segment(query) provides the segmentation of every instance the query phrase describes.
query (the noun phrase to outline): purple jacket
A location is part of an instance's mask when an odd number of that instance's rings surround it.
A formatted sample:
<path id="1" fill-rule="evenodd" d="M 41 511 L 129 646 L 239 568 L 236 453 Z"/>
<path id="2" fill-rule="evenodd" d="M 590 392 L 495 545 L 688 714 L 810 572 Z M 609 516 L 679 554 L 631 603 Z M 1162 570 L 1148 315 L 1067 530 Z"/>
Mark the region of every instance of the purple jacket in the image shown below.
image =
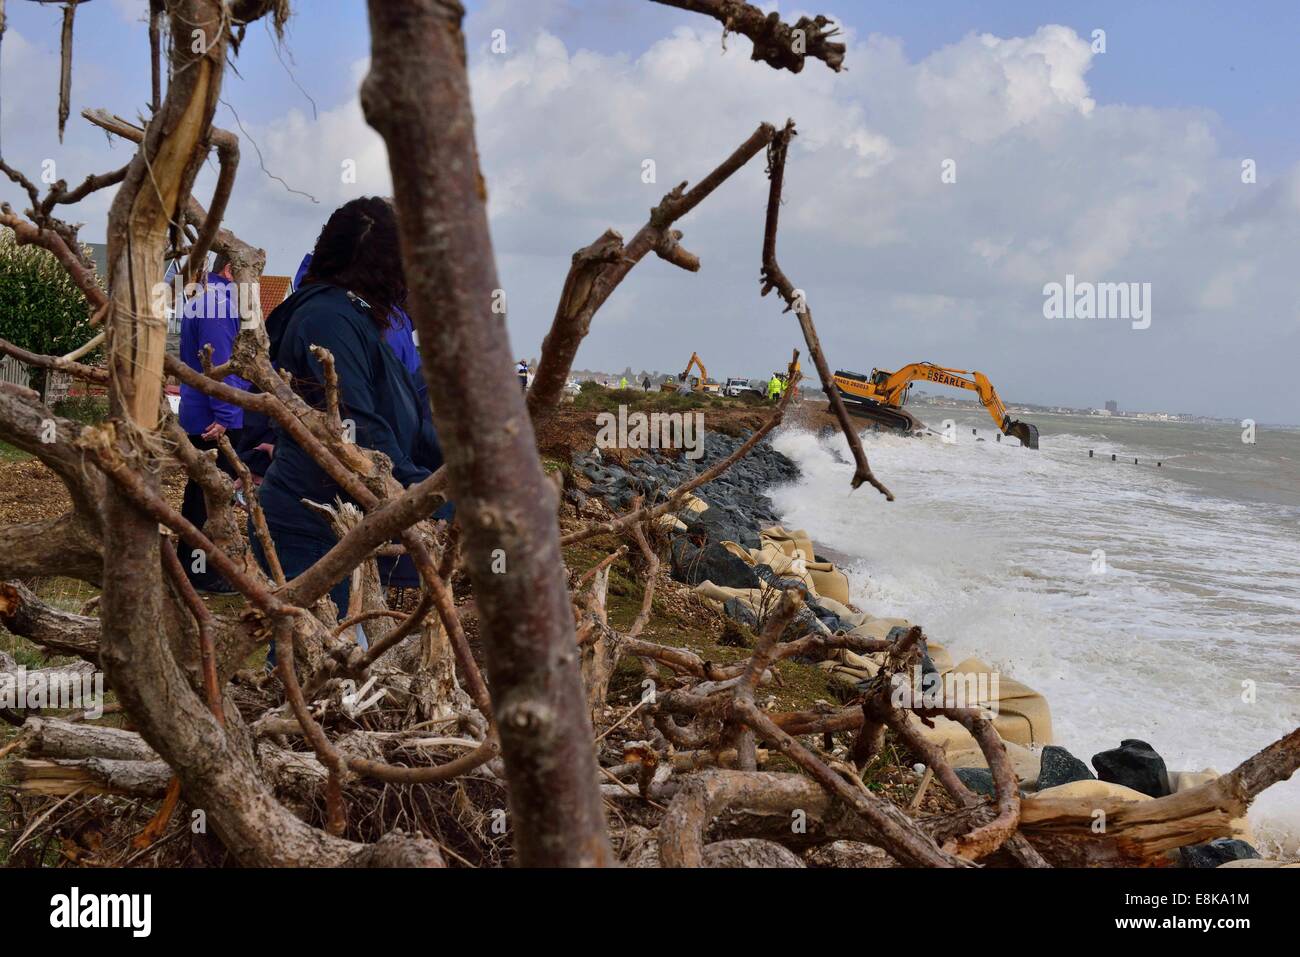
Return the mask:
<path id="1" fill-rule="evenodd" d="M 181 325 L 180 358 L 193 369 L 201 372 L 203 368 L 201 357 L 204 345 L 212 344 L 212 365 L 219 365 L 229 360 L 240 325 L 235 285 L 220 275 L 209 274 L 204 294 L 193 297 L 184 304 Z M 182 383 L 179 416 L 179 422 L 188 434 L 200 434 L 216 421 L 229 429 L 241 429 L 243 424 L 243 410 L 239 407 L 210 397 Z M 250 383 L 231 374 L 224 379 L 225 384 L 247 391 Z"/>

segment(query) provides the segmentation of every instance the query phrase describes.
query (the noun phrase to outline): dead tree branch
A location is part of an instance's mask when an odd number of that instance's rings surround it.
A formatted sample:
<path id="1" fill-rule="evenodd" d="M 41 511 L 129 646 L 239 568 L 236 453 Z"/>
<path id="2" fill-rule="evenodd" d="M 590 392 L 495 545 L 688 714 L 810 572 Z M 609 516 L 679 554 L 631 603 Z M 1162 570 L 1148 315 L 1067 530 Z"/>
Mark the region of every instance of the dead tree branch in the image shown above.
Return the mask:
<path id="1" fill-rule="evenodd" d="M 686 181 L 673 188 L 651 212 L 649 220 L 624 248 L 620 234 L 610 228 L 591 245 L 574 254 L 551 327 L 544 340 L 536 374 L 527 396 L 529 412 L 535 422 L 547 416 L 558 406 L 577 350 L 588 332 L 595 314 L 635 265 L 652 251 L 678 266 L 693 271 L 699 268 L 699 260 L 676 245 L 682 234 L 671 229 L 672 224 L 691 211 L 770 142 L 777 131 L 769 124 L 763 123 L 727 159 L 688 191 Z"/>
<path id="2" fill-rule="evenodd" d="M 770 185 L 762 259 L 762 296 L 775 289 L 786 303 L 786 311 L 794 310 L 824 390 L 848 443 L 856 465 L 851 487 L 856 488 L 865 482 L 873 486 L 892 502 L 893 494 L 872 473 L 860 440 L 850 420 L 842 399 L 836 389 L 816 331 L 805 295 L 786 277 L 776 260 L 776 244 L 785 162 L 790 140 L 795 134 L 793 121 L 787 121 L 786 126 L 774 136 L 769 147 L 768 170 Z"/>
<path id="3" fill-rule="evenodd" d="M 740 33 L 753 42 L 752 60 L 766 63 L 775 69 L 785 69 L 797 74 L 801 72 L 808 57 L 823 61 L 834 72 L 842 71 L 846 45 L 832 40 L 839 32 L 830 19 L 822 15 L 811 17 L 803 16 L 792 26 L 783 22 L 777 12 L 765 13 L 755 5 L 739 0 L 654 0 L 661 4 L 712 17 L 722 24 L 725 38 L 728 33 Z"/>
<path id="4" fill-rule="evenodd" d="M 577 666 L 573 625 L 562 575 L 554 492 L 537 459 L 533 432 L 512 371 L 512 356 L 501 316 L 489 311 L 498 283 L 488 230 L 484 183 L 478 166 L 458 4 L 427 0 L 398 4 L 370 1 L 372 66 L 362 88 L 363 112 L 388 145 L 411 304 L 436 424 L 447 452 L 447 468 L 463 534 L 467 568 L 475 591 L 506 770 L 514 844 L 522 865 L 598 865 L 612 862 L 591 742 L 593 736 Z M 506 573 L 494 575 L 493 564 L 504 554 Z"/>

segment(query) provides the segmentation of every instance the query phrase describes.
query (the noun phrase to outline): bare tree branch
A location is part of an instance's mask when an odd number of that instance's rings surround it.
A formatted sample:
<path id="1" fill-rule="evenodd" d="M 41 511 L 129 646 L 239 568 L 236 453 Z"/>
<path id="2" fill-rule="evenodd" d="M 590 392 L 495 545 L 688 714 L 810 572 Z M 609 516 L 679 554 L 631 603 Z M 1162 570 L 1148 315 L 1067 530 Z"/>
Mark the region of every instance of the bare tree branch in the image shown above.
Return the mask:
<path id="1" fill-rule="evenodd" d="M 872 473 L 858 435 L 849 418 L 842 399 L 835 387 L 816 332 L 806 298 L 784 274 L 776 260 L 776 242 L 785 160 L 790 140 L 795 134 L 793 121 L 788 121 L 785 127 L 775 135 L 769 148 L 769 172 L 770 186 L 762 260 L 762 296 L 775 288 L 787 304 L 787 311 L 793 310 L 796 314 L 825 392 L 848 443 L 856 464 L 852 485 L 855 489 L 865 482 L 879 490 L 891 502 L 894 496 Z"/>
<path id="2" fill-rule="evenodd" d="M 463 532 L 467 568 L 475 590 L 507 777 L 516 852 L 524 866 L 612 863 L 585 699 L 577 667 L 573 623 L 562 575 L 554 492 L 538 460 L 533 432 L 512 370 L 513 361 L 501 316 L 489 312 L 498 283 L 488 231 L 484 185 L 478 165 L 458 3 L 422 0 L 399 4 L 370 0 L 372 64 L 361 92 L 366 119 L 385 139 L 392 169 L 410 299 L 436 424 L 448 455 L 446 465 Z"/>
<path id="3" fill-rule="evenodd" d="M 551 327 L 544 340 L 536 375 L 528 393 L 528 410 L 536 422 L 557 408 L 579 347 L 588 332 L 595 314 L 633 267 L 651 251 L 674 264 L 692 271 L 699 269 L 699 260 L 679 247 L 680 232 L 671 229 L 672 224 L 691 211 L 770 142 L 776 131 L 770 124 L 763 123 L 729 157 L 688 191 L 684 182 L 673 188 L 652 211 L 649 220 L 624 248 L 620 234 L 610 228 L 591 245 L 575 253 Z"/>
<path id="4" fill-rule="evenodd" d="M 664 5 L 710 16 L 723 24 L 724 38 L 728 32 L 742 33 L 753 42 L 752 60 L 764 62 L 776 69 L 787 69 L 794 73 L 800 73 L 808 56 L 822 61 L 832 70 L 838 72 L 842 69 L 846 45 L 830 40 L 840 32 L 827 17 L 820 15 L 810 18 L 804 15 L 792 26 L 785 24 L 777 12 L 765 13 L 757 7 L 742 0 L 654 0 Z"/>

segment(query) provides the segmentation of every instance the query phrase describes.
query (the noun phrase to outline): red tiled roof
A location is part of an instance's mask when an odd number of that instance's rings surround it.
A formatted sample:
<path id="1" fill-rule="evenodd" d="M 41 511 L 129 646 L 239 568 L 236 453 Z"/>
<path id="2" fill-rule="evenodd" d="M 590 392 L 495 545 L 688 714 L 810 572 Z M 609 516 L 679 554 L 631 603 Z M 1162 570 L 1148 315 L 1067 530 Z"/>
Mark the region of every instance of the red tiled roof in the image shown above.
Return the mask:
<path id="1" fill-rule="evenodd" d="M 265 317 L 288 296 L 291 290 L 291 277 L 283 276 L 261 275 L 260 280 L 260 300 L 263 317 Z"/>

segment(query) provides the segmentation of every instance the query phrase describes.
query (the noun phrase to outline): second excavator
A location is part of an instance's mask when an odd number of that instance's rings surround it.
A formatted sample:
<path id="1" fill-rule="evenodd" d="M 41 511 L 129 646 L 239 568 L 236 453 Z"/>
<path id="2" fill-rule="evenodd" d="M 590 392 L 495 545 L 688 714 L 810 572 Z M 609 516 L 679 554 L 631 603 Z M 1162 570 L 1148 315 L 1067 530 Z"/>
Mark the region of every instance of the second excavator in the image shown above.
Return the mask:
<path id="1" fill-rule="evenodd" d="M 684 371 L 677 377 L 676 381 L 670 379 L 661 385 L 661 390 L 665 392 L 692 391 L 697 388 L 703 393 L 711 395 L 720 395 L 722 390 L 721 384 L 708 378 L 707 372 L 703 363 L 697 353 L 693 352 Z M 697 367 L 700 374 L 697 381 L 693 381 L 690 375 L 692 367 Z"/>
<path id="2" fill-rule="evenodd" d="M 1036 449 L 1040 446 L 1037 426 L 1012 418 L 987 377 L 983 373 L 941 367 L 931 363 L 923 362 L 910 364 L 894 372 L 875 369 L 869 376 L 838 370 L 833 377 L 834 385 L 851 413 L 889 428 L 910 432 L 921 427 L 921 423 L 903 408 L 913 381 L 924 381 L 974 391 L 1003 434 L 1015 437 L 1026 447 Z"/>

